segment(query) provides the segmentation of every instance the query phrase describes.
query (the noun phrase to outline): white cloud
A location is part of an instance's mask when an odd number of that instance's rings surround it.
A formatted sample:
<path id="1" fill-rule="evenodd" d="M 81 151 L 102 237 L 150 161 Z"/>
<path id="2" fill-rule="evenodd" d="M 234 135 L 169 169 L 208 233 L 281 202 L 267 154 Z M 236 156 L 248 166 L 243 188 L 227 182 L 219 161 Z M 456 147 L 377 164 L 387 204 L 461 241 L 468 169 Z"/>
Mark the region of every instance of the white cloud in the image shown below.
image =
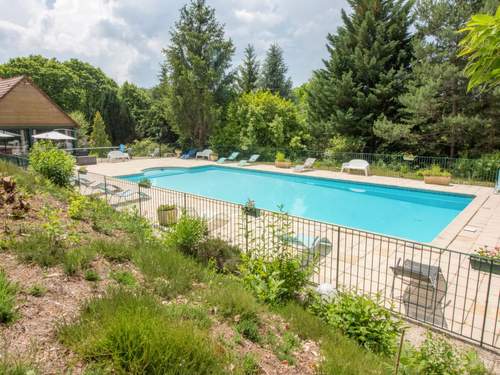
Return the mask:
<path id="1" fill-rule="evenodd" d="M 39 54 L 64 60 L 73 56 L 98 66 L 119 82 L 129 80 L 145 86 L 151 86 L 156 83 L 159 66 L 162 60 L 161 49 L 168 45 L 169 32 L 178 16 L 179 10 L 187 0 L 94 0 L 26 0 L 20 1 L 0 0 L 0 63 L 18 55 Z M 312 2 L 296 0 L 207 0 L 210 5 L 215 7 L 218 19 L 226 25 L 226 35 L 232 38 L 237 48 L 234 60 L 235 65 L 239 63 L 244 48 L 249 42 L 254 44 L 261 57 L 272 42 L 278 42 L 283 48 L 294 82 L 301 83 L 309 78 L 312 70 L 320 66 L 326 51 L 324 47 L 326 34 L 335 31 L 340 19 L 340 7 L 345 6 L 346 0 L 334 2 L 335 7 L 330 0 L 316 0 Z"/>

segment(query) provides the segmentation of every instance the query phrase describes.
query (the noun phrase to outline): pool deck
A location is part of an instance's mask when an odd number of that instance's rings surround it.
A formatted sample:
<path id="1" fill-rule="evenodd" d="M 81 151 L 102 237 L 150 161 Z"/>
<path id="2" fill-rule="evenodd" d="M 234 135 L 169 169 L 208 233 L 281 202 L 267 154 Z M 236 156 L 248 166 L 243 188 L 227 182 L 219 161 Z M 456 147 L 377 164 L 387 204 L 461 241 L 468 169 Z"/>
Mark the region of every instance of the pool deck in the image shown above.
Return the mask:
<path id="1" fill-rule="evenodd" d="M 416 180 L 400 178 L 379 176 L 368 176 L 323 170 L 313 170 L 299 174 L 348 181 L 378 184 L 435 191 L 475 195 L 474 199 L 439 235 L 431 244 L 440 247 L 469 253 L 481 247 L 486 246 L 493 248 L 500 245 L 500 194 L 495 194 L 492 187 L 469 185 L 454 184 L 447 186 L 429 185 L 420 180 Z M 123 162 L 105 162 L 86 167 L 89 172 L 110 176 L 116 176 L 140 173 L 143 169 L 159 167 L 189 167 L 221 165 L 210 161 L 189 159 L 185 160 L 174 158 L 163 158 L 147 159 L 139 158 Z M 244 168 L 248 169 L 293 174 L 298 174 L 290 169 L 281 169 L 269 164 L 257 164 Z M 240 168 L 237 163 L 226 163 L 222 166 Z"/>

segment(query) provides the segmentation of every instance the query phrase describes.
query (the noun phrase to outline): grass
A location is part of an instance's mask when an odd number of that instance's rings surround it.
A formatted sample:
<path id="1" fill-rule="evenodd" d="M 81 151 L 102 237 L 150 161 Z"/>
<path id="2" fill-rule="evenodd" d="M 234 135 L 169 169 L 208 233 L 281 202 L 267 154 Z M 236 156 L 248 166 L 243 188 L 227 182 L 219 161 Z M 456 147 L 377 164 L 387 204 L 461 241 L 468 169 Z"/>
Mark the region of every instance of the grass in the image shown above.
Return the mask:
<path id="1" fill-rule="evenodd" d="M 17 255 L 20 260 L 26 263 L 35 263 L 42 267 L 51 267 L 64 262 L 65 250 L 62 244 L 58 242 L 54 242 L 47 234 L 39 230 L 36 230 L 29 233 L 26 237 L 22 237 L 21 239 L 12 241 L 10 246 Z"/>
<path id="2" fill-rule="evenodd" d="M 140 269 L 150 287 L 159 295 L 165 298 L 170 298 L 190 291 L 193 287 L 193 283 L 203 281 L 206 277 L 206 272 L 204 268 L 194 260 L 183 255 L 177 251 L 167 249 L 157 242 L 152 242 L 141 249 L 134 257 L 134 262 Z"/>
<path id="3" fill-rule="evenodd" d="M 317 317 L 313 315 L 295 302 L 292 302 L 284 306 L 277 308 L 277 312 L 289 322 L 291 331 L 298 335 L 302 340 L 311 339 L 321 343 L 321 350 L 324 358 L 318 372 L 320 374 L 353 375 L 364 374 L 369 375 L 390 374 L 392 370 L 392 363 L 388 363 L 383 359 L 363 349 L 352 340 L 335 331 L 327 326 Z"/>
<path id="4" fill-rule="evenodd" d="M 253 342 L 258 343 L 261 341 L 261 338 L 259 330 L 259 322 L 257 316 L 242 316 L 236 325 L 236 329 L 238 333 L 239 333 L 244 337 Z"/>
<path id="5" fill-rule="evenodd" d="M 88 281 L 95 282 L 100 280 L 99 273 L 98 275 L 97 271 L 91 268 L 89 269 L 87 269 L 84 274 L 84 279 Z"/>
<path id="6" fill-rule="evenodd" d="M 189 309 L 184 310 L 161 305 L 152 295 L 118 289 L 110 292 L 106 297 L 92 300 L 87 305 L 76 323 L 62 326 L 59 331 L 60 339 L 85 360 L 107 366 L 117 373 L 142 374 L 223 374 L 223 354 L 210 338 L 208 332 L 192 322 L 193 311 Z"/>
<path id="7" fill-rule="evenodd" d="M 35 375 L 38 373 L 35 366 L 32 365 L 31 362 L 23 359 L 16 359 L 2 353 L 0 355 L 0 375 Z"/>
<path id="8" fill-rule="evenodd" d="M 45 286 L 38 284 L 33 284 L 32 286 L 27 289 L 27 293 L 32 296 L 36 297 L 40 297 L 44 296 L 47 292 L 47 288 Z"/>
<path id="9" fill-rule="evenodd" d="M 5 323 L 5 324 L 13 322 L 17 316 L 15 308 L 16 297 L 18 289 L 17 285 L 11 282 L 4 271 L 0 269 L 0 323 Z"/>
<path id="10" fill-rule="evenodd" d="M 110 273 L 110 277 L 118 283 L 125 286 L 132 286 L 136 285 L 137 282 L 135 278 L 131 272 L 127 271 L 113 271 Z"/>
<path id="11" fill-rule="evenodd" d="M 90 247 L 80 247 L 68 251 L 65 253 L 63 261 L 63 269 L 65 273 L 70 276 L 75 275 L 77 272 L 85 270 L 90 266 L 90 264 L 95 257 L 95 251 Z"/>
<path id="12" fill-rule="evenodd" d="M 122 263 L 131 260 L 133 255 L 136 251 L 136 250 L 132 242 L 126 240 L 124 241 L 122 240 L 118 241 L 115 239 L 97 239 L 90 242 L 87 246 L 87 251 L 91 253 L 93 252 L 101 254 L 103 257 L 112 262 Z"/>

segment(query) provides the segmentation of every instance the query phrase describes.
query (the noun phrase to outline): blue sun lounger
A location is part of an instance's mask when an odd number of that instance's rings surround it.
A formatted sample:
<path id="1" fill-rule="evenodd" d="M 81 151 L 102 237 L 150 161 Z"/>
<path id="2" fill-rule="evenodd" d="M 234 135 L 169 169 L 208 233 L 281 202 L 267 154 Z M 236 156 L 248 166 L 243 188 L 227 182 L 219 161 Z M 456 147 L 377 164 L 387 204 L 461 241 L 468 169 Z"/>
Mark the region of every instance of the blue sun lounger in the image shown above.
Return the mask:
<path id="1" fill-rule="evenodd" d="M 189 159 L 195 157 L 197 150 L 195 149 L 190 149 L 179 158 L 184 159 Z"/>
<path id="2" fill-rule="evenodd" d="M 226 157 L 219 158 L 217 161 L 217 163 L 223 163 L 227 161 L 235 161 L 239 154 L 239 152 L 233 152 L 230 156 L 226 158 Z"/>

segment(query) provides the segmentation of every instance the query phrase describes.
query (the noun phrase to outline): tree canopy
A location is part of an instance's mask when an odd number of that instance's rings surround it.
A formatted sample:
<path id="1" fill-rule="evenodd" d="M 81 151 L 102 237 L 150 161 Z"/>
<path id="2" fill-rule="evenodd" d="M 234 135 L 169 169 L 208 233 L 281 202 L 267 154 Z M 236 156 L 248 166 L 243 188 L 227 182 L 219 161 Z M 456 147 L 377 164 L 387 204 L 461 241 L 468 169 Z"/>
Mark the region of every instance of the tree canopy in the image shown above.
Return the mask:
<path id="1" fill-rule="evenodd" d="M 285 63 L 283 55 L 283 51 L 280 46 L 274 43 L 269 48 L 262 68 L 260 80 L 260 89 L 268 90 L 285 98 L 289 98 L 291 95 L 292 86 L 293 86 L 291 78 L 287 78 L 286 76 L 288 69 L 287 65 Z"/>

